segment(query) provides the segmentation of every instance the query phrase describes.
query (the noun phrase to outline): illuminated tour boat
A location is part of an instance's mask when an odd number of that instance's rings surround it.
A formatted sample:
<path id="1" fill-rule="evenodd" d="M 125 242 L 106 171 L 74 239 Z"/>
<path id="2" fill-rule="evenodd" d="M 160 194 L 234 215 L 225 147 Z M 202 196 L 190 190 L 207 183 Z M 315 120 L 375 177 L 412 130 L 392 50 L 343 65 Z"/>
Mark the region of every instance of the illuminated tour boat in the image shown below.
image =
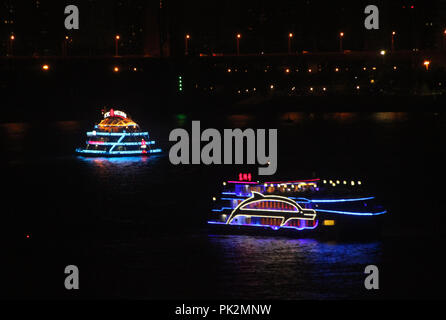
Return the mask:
<path id="1" fill-rule="evenodd" d="M 87 132 L 87 139 L 85 147 L 76 149 L 76 153 L 81 155 L 98 156 L 120 156 L 143 155 L 147 155 L 161 152 L 161 149 L 152 147 L 156 142 L 149 139 L 149 133 L 141 131 L 138 125 L 123 112 L 118 110 L 111 109 L 103 114 L 103 119 L 95 126 L 93 131 Z"/>
<path id="2" fill-rule="evenodd" d="M 387 212 L 377 201 L 375 197 L 367 194 L 361 181 L 317 179 L 267 182 L 253 181 L 250 173 L 240 173 L 238 181 L 224 181 L 222 191 L 218 197 L 213 197 L 214 204 L 208 224 L 220 230 L 245 232 L 249 230 L 296 234 L 309 233 L 350 233 L 379 235 L 382 218 Z"/>

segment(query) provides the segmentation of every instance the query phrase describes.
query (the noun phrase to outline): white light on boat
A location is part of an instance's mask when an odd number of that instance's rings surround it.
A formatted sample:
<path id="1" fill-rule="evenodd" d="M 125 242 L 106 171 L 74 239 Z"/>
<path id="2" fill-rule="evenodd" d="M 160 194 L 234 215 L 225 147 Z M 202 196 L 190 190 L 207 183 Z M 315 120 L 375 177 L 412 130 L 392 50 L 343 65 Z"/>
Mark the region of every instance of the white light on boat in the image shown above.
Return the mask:
<path id="1" fill-rule="evenodd" d="M 216 201 L 216 197 L 211 198 L 214 200 L 212 201 Z"/>
<path id="2" fill-rule="evenodd" d="M 358 181 L 357 184 L 360 185 L 363 183 L 360 181 Z"/>
<path id="3" fill-rule="evenodd" d="M 226 186 L 226 182 L 223 182 L 223 186 Z"/>
<path id="4" fill-rule="evenodd" d="M 351 185 L 354 186 L 355 184 L 355 182 L 353 181 L 351 181 Z"/>

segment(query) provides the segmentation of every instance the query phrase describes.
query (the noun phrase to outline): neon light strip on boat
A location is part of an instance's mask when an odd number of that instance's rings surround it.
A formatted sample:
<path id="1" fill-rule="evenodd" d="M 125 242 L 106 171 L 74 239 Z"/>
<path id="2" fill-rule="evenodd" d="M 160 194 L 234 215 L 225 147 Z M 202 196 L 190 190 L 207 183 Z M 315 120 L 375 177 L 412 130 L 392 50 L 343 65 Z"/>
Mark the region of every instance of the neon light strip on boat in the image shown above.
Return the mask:
<path id="1" fill-rule="evenodd" d="M 121 135 L 121 136 L 115 144 L 114 142 L 111 148 L 110 147 L 109 153 L 112 153 L 113 149 L 122 142 L 122 141 L 125 137 L 125 134 Z"/>
<path id="2" fill-rule="evenodd" d="M 316 199 L 310 200 L 312 199 L 301 198 L 289 197 L 289 199 L 292 199 L 302 203 L 327 203 L 348 202 L 363 201 L 375 199 L 375 197 L 354 198 L 346 199 Z M 241 200 L 245 198 L 243 198 L 221 198 L 221 200 Z M 235 193 L 221 193 L 224 194 L 234 194 L 235 196 Z"/>
<path id="3" fill-rule="evenodd" d="M 256 182 L 251 182 L 235 181 L 227 181 L 227 183 L 238 184 L 259 184 Z"/>
<path id="4" fill-rule="evenodd" d="M 354 212 L 340 211 L 316 209 L 316 212 L 321 212 L 339 214 L 349 215 L 364 216 L 372 216 L 381 215 L 387 213 L 387 211 L 385 210 L 381 212 L 374 213 L 370 212 Z"/>
<path id="5" fill-rule="evenodd" d="M 308 179 L 304 180 L 288 181 L 283 181 L 269 182 L 265 182 L 263 183 L 270 184 L 289 184 L 303 182 L 311 182 L 320 181 L 320 179 L 318 178 L 316 179 Z"/>
<path id="6" fill-rule="evenodd" d="M 315 225 L 312 227 L 302 227 L 302 228 L 291 226 L 280 226 L 252 224 L 229 224 L 229 225 L 224 222 L 210 221 L 208 221 L 208 224 L 217 224 L 229 226 L 239 226 L 258 227 L 271 228 L 275 230 L 277 230 L 281 228 L 294 229 L 299 230 L 299 231 L 307 229 L 307 230 L 311 230 L 317 228 L 318 224 L 318 221 L 316 221 Z"/>
<path id="7" fill-rule="evenodd" d="M 371 200 L 375 198 L 376 197 L 365 197 L 363 198 L 356 198 L 338 199 L 315 199 L 311 200 L 311 199 L 300 198 L 296 198 L 294 199 L 299 199 L 306 200 L 313 203 L 328 203 L 345 202 L 349 202 L 360 201 Z"/>
<path id="8" fill-rule="evenodd" d="M 87 144 L 94 145 L 114 145 L 118 142 L 112 142 L 94 141 L 88 141 Z M 136 145 L 142 145 L 142 143 L 140 142 L 122 142 L 117 145 L 129 146 Z M 149 141 L 144 144 L 154 144 L 157 142 L 153 141 Z"/>
<path id="9" fill-rule="evenodd" d="M 87 132 L 87 136 L 119 136 L 123 135 L 128 136 L 147 136 L 150 134 L 147 132 L 141 132 L 127 133 L 125 132 L 121 133 L 117 133 L 99 132 L 95 132 L 91 131 L 93 132 Z"/>
<path id="10" fill-rule="evenodd" d="M 75 150 L 79 153 L 92 154 L 124 154 L 143 154 L 143 151 L 145 150 L 126 151 L 115 151 L 111 152 L 103 150 L 90 150 L 84 149 L 82 150 L 80 149 Z M 160 149 L 154 149 L 147 151 L 150 153 L 159 153 L 163 151 Z"/>
<path id="11" fill-rule="evenodd" d="M 217 212 L 222 212 L 224 210 L 233 210 L 233 208 L 231 207 L 223 207 L 220 209 L 212 209 L 212 211 Z"/>

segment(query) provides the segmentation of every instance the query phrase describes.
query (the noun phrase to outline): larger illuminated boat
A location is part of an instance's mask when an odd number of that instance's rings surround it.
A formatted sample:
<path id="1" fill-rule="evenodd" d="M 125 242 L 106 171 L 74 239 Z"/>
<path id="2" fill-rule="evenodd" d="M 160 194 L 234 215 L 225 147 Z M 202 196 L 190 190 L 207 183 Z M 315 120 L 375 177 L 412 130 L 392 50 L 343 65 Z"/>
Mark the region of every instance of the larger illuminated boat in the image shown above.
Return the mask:
<path id="1" fill-rule="evenodd" d="M 357 180 L 339 180 L 317 179 L 267 182 L 251 181 L 251 174 L 240 174 L 237 181 L 223 181 L 223 190 L 219 196 L 213 198 L 214 204 L 208 224 L 221 230 L 245 232 L 249 230 L 299 234 L 307 233 L 332 232 L 341 232 L 356 233 L 361 235 L 370 234 L 379 235 L 383 215 L 388 212 L 377 202 L 375 197 L 368 194 L 362 182 Z"/>
<path id="2" fill-rule="evenodd" d="M 150 140 L 148 132 L 141 131 L 138 125 L 123 112 L 118 110 L 111 109 L 103 114 L 103 119 L 96 125 L 92 131 L 86 133 L 87 139 L 85 147 L 76 149 L 76 153 L 81 155 L 96 156 L 117 156 L 146 155 L 161 152 L 161 149 L 152 147 L 156 141 Z"/>

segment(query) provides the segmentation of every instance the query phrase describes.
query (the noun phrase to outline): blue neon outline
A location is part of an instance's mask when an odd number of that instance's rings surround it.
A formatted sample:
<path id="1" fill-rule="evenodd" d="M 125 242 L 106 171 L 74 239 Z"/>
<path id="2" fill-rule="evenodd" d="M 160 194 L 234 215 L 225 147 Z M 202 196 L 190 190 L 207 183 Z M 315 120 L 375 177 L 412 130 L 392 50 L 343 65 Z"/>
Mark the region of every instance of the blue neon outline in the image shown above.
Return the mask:
<path id="1" fill-rule="evenodd" d="M 112 153 L 113 149 L 122 142 L 122 141 L 125 137 L 125 133 L 124 135 L 123 133 L 116 143 L 113 144 L 109 151 L 109 153 Z"/>
<path id="2" fill-rule="evenodd" d="M 374 195 L 370 197 L 359 198 L 341 199 L 319 199 L 309 200 L 310 202 L 319 203 L 324 203 L 343 202 L 347 202 L 362 201 L 375 199 Z"/>
<path id="3" fill-rule="evenodd" d="M 340 211 L 330 210 L 316 209 L 315 208 L 316 212 L 321 212 L 339 214 L 351 215 L 362 216 L 372 216 L 381 215 L 387 213 L 387 210 L 385 210 L 381 212 L 374 213 L 370 212 L 366 212 L 360 213 L 362 212 L 356 212 Z"/>
<path id="4" fill-rule="evenodd" d="M 212 211 L 217 212 L 222 212 L 224 210 L 233 210 L 233 208 L 229 207 L 223 207 L 220 209 L 212 209 Z"/>

